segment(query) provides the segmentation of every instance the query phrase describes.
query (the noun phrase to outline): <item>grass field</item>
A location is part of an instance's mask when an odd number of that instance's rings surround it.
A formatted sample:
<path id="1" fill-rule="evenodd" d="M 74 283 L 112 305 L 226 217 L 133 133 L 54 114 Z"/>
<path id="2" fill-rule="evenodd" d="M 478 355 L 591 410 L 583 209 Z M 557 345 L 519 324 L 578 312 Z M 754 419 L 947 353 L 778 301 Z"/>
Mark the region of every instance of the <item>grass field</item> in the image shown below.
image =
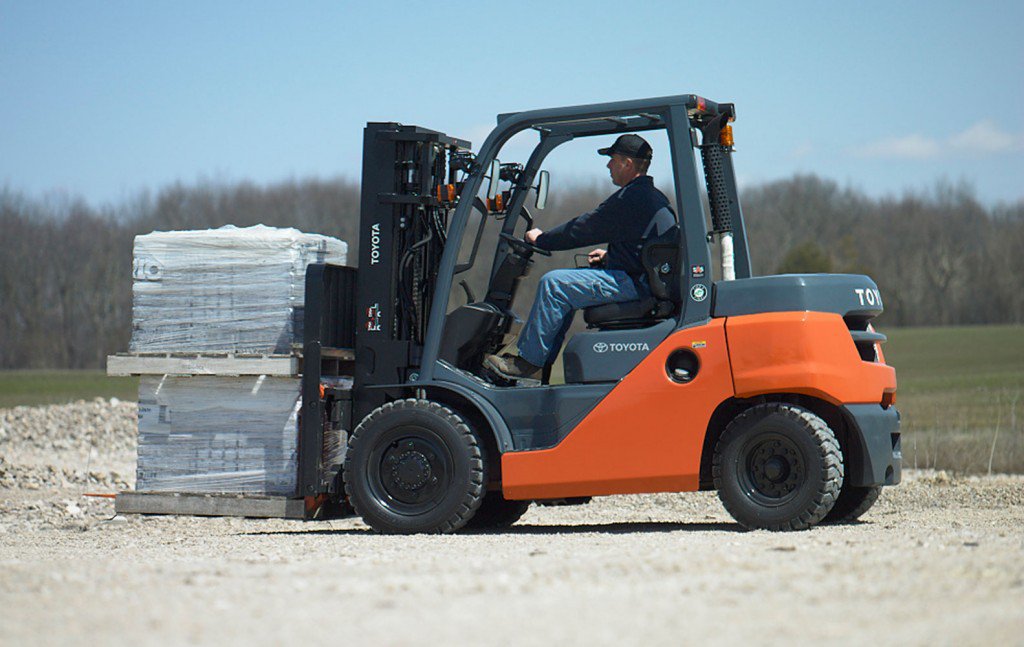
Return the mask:
<path id="1" fill-rule="evenodd" d="M 903 416 L 903 449 L 905 465 L 974 473 L 997 472 L 1024 472 L 1024 326 L 979 326 L 938 328 L 882 329 L 890 338 L 884 348 L 887 362 L 898 369 L 898 406 Z M 0 408 L 58 403 L 100 397 L 133 400 L 137 397 L 137 378 L 109 378 L 101 371 L 0 371 Z"/>
<path id="2" fill-rule="evenodd" d="M 884 347 L 887 363 L 896 367 L 898 382 L 897 406 L 903 415 L 903 450 L 905 466 L 934 468 L 976 473 L 992 472 L 1024 472 L 1024 326 L 979 326 L 971 327 L 884 329 L 890 340 Z"/>
<path id="3" fill-rule="evenodd" d="M 0 408 L 8 408 L 21 405 L 31 406 L 64 403 L 80 400 L 87 400 L 99 397 L 107 398 L 116 397 L 123 400 L 134 401 L 138 396 L 138 379 L 129 377 L 108 377 L 103 370 L 20 370 L 18 371 L 0 371 Z"/>

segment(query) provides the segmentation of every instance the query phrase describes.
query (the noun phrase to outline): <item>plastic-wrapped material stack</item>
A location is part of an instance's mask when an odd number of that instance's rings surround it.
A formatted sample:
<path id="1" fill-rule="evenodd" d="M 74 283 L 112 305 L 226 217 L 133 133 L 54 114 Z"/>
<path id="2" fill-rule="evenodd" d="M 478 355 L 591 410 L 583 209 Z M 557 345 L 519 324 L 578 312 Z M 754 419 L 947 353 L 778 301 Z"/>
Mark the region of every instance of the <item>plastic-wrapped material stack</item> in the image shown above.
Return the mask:
<path id="1" fill-rule="evenodd" d="M 297 424 L 300 388 L 300 378 L 203 376 L 183 377 L 161 376 L 141 376 L 139 389 L 137 492 L 181 492 L 236 493 L 291 496 L 295 494 L 297 473 Z"/>
<path id="2" fill-rule="evenodd" d="M 346 264 L 347 244 L 332 237 L 261 226 L 242 228 L 230 226 L 214 230 L 158 232 L 135 237 L 133 274 L 133 330 L 130 349 L 138 353 L 225 353 L 265 355 L 291 352 L 293 344 L 301 343 L 306 267 L 312 263 Z M 192 492 L 295 496 L 297 487 L 297 453 L 301 382 L 299 377 L 212 375 L 173 376 L 142 375 L 139 386 L 137 491 L 142 492 Z M 323 459 L 337 462 L 342 441 L 332 439 L 333 445 Z"/>
<path id="3" fill-rule="evenodd" d="M 133 331 L 129 349 L 134 352 L 182 352 L 289 353 L 293 343 L 301 343 L 301 327 L 306 267 L 312 263 L 346 264 L 347 243 L 331 237 L 259 225 L 245 228 L 228 226 L 213 230 L 157 232 L 135 237 L 133 272 Z"/>

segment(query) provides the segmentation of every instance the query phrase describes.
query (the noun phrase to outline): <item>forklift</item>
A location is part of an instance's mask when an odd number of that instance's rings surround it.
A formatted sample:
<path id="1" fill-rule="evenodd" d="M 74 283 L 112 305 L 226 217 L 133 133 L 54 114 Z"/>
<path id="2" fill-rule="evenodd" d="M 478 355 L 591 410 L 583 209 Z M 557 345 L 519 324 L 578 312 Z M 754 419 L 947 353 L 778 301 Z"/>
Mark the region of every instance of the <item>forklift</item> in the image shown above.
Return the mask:
<path id="1" fill-rule="evenodd" d="M 584 502 L 595 496 L 716 489 L 726 510 L 746 529 L 794 530 L 856 519 L 874 505 L 883 486 L 900 483 L 902 462 L 894 369 L 885 363 L 881 345 L 887 339 L 870 324 L 884 309 L 878 287 L 868 276 L 840 274 L 753 275 L 732 160 L 735 106 L 691 94 L 504 114 L 475 155 L 469 142 L 418 126 L 369 122 L 364 137 L 358 269 L 314 264 L 307 271 L 299 449 L 299 493 L 308 506 L 330 502 L 351 507 L 372 529 L 384 533 L 450 533 L 465 528 L 502 528 L 517 521 L 532 502 Z M 529 207 L 544 208 L 551 180 L 542 163 L 556 147 L 578 139 L 659 130 L 666 132 L 676 198 L 641 248 L 651 295 L 639 301 L 596 306 L 583 311 L 588 328 L 568 339 L 563 351 L 564 383 L 550 384 L 550 365 L 539 383 L 511 382 L 484 369 L 483 356 L 501 351 L 514 337 L 518 319 L 511 306 L 536 254 L 551 254 L 523 240 L 534 222 Z M 539 139 L 525 163 L 499 161 L 500 149 L 515 135 L 531 129 Z M 486 289 L 478 298 L 460 276 L 479 264 L 490 264 Z M 341 433 L 347 444 L 341 465 L 323 461 L 325 442 Z M 498 236 L 493 254 L 479 250 L 487 226 Z M 352 349 L 351 361 L 338 363 L 338 347 Z M 351 371 L 352 383 L 341 387 L 335 375 Z"/>

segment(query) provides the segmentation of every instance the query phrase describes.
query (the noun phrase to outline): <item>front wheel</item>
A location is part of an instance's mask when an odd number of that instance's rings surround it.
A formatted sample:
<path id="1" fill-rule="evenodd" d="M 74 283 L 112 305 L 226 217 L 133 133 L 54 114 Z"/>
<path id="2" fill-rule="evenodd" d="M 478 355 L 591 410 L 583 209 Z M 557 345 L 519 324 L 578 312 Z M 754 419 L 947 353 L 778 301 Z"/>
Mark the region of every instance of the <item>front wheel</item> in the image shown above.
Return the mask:
<path id="1" fill-rule="evenodd" d="M 740 524 L 749 529 L 800 530 L 808 528 L 822 520 L 834 505 L 842 487 L 843 475 L 843 459 L 834 433 L 820 417 L 801 407 L 783 403 L 767 403 L 750 408 L 738 415 L 728 426 L 717 443 L 713 459 L 714 482 L 723 505 Z"/>
<path id="2" fill-rule="evenodd" d="M 370 527 L 381 533 L 446 533 L 460 529 L 473 515 L 484 497 L 485 463 L 479 440 L 465 419 L 447 407 L 429 400 L 407 399 L 388 403 L 374 410 L 360 423 L 350 438 L 343 471 L 345 490 L 354 509 Z"/>

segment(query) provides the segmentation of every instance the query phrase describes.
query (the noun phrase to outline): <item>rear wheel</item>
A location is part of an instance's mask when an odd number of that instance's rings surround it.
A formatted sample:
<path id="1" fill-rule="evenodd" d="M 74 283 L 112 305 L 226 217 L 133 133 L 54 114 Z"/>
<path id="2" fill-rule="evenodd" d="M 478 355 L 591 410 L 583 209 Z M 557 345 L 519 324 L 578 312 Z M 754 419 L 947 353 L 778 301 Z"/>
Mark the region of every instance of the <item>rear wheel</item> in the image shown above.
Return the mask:
<path id="1" fill-rule="evenodd" d="M 465 527 L 475 529 L 492 529 L 507 528 L 520 519 L 530 506 L 530 501 L 524 501 L 506 500 L 501 491 L 491 491 L 485 495 L 479 508 L 471 519 L 466 523 Z"/>
<path id="2" fill-rule="evenodd" d="M 851 522 L 856 520 L 868 511 L 879 498 L 882 486 L 868 486 L 864 487 L 848 486 L 844 484 L 834 506 L 824 518 L 822 522 Z"/>
<path id="3" fill-rule="evenodd" d="M 768 403 L 747 409 L 730 423 L 717 443 L 713 460 L 714 483 L 725 508 L 740 524 L 749 529 L 790 530 L 806 529 L 822 520 L 833 506 L 840 492 L 843 478 L 842 456 L 834 433 L 820 417 L 798 406 L 781 403 Z"/>
<path id="4" fill-rule="evenodd" d="M 479 507 L 484 495 L 485 463 L 479 441 L 465 419 L 443 405 L 426 400 L 407 399 L 386 404 L 371 412 L 354 431 L 350 439 L 343 472 L 346 493 L 357 514 L 376 531 L 386 533 L 451 533 L 463 526 Z"/>

